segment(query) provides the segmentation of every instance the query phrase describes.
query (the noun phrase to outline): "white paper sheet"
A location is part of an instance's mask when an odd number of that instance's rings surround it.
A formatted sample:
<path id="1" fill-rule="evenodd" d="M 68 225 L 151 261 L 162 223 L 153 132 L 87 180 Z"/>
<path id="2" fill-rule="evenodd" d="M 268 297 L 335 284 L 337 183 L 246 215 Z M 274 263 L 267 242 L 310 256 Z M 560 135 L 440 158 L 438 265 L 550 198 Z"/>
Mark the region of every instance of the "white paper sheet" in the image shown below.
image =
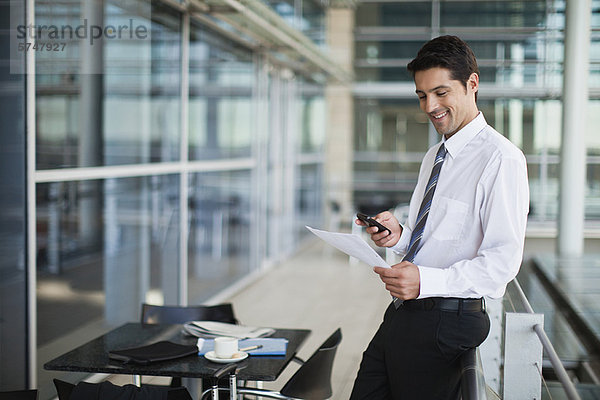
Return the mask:
<path id="1" fill-rule="evenodd" d="M 354 234 L 340 233 L 330 232 L 316 229 L 306 226 L 311 232 L 326 242 L 343 252 L 362 261 L 371 266 L 377 266 L 389 268 L 389 264 L 371 247 L 359 236 Z"/>

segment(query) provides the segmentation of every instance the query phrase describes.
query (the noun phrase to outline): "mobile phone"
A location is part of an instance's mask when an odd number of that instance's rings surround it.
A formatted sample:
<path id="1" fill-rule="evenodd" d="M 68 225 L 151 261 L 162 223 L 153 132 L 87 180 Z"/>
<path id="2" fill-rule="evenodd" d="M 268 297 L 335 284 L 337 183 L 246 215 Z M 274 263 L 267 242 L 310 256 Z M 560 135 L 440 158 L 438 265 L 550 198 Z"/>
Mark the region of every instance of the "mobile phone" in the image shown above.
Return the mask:
<path id="1" fill-rule="evenodd" d="M 386 230 L 391 234 L 391 232 L 388 228 L 381 224 L 371 217 L 365 214 L 361 213 L 357 213 L 357 218 L 371 227 L 375 226 L 379 228 L 378 232 L 382 232 Z"/>

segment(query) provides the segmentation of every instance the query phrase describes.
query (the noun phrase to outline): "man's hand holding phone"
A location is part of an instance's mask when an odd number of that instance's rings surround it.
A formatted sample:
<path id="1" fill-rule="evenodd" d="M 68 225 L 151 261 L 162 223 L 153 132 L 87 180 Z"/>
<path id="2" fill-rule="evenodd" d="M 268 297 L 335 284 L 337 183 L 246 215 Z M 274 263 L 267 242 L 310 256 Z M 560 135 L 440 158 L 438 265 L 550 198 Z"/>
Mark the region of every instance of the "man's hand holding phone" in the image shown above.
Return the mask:
<path id="1" fill-rule="evenodd" d="M 370 234 L 372 239 L 377 246 L 382 247 L 393 247 L 398 241 L 402 232 L 402 228 L 397 220 L 392 213 L 388 211 L 384 211 L 371 218 L 363 214 L 357 214 L 356 224 L 367 227 L 366 232 Z M 382 224 L 383 229 L 380 228 Z"/>

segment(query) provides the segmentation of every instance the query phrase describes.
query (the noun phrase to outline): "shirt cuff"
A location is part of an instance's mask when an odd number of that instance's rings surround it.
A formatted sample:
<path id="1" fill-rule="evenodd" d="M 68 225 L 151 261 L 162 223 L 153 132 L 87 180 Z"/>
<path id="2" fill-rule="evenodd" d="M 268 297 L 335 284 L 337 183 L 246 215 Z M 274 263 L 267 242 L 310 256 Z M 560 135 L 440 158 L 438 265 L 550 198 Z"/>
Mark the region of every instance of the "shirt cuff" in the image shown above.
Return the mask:
<path id="1" fill-rule="evenodd" d="M 447 296 L 448 291 L 447 286 L 447 282 L 448 270 L 446 269 L 418 266 L 420 277 L 420 292 L 417 298 L 440 297 Z"/>
<path id="2" fill-rule="evenodd" d="M 410 242 L 411 231 L 404 226 L 405 225 L 399 224 L 402 228 L 402 232 L 400 237 L 396 245 L 391 247 L 392 250 L 397 253 L 400 254 L 404 255 L 407 251 L 408 246 Z"/>

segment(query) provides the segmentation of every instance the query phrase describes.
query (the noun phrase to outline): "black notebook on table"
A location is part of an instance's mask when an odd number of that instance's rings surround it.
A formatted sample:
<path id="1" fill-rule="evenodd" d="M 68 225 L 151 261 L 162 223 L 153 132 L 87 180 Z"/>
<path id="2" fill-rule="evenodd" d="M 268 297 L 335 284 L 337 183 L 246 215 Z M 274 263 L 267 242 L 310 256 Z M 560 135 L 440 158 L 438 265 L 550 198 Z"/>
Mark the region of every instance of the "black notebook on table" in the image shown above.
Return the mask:
<path id="1" fill-rule="evenodd" d="M 175 343 L 168 341 L 161 341 L 152 344 L 133 348 L 121 349 L 109 351 L 109 358 L 129 363 L 140 364 L 149 364 L 154 362 L 170 360 L 198 353 L 198 349 L 196 345 L 184 345 Z"/>

